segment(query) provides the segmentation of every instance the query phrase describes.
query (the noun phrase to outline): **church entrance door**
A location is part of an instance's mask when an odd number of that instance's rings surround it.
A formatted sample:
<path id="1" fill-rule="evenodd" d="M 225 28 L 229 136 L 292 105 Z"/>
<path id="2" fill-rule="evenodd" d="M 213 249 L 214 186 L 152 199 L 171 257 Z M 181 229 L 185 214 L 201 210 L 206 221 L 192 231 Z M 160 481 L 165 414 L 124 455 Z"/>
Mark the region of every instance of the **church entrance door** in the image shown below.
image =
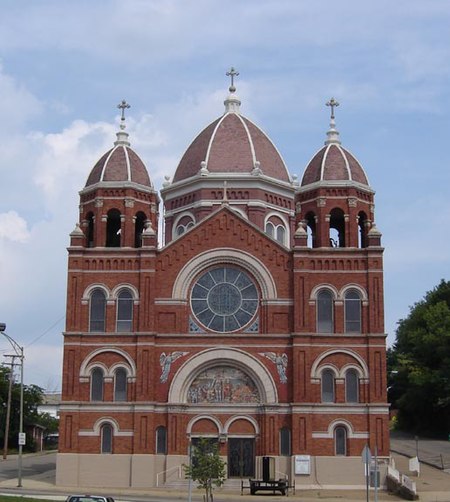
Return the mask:
<path id="1" fill-rule="evenodd" d="M 237 477 L 254 477 L 255 473 L 255 440 L 252 438 L 229 438 L 228 443 L 228 478 Z"/>

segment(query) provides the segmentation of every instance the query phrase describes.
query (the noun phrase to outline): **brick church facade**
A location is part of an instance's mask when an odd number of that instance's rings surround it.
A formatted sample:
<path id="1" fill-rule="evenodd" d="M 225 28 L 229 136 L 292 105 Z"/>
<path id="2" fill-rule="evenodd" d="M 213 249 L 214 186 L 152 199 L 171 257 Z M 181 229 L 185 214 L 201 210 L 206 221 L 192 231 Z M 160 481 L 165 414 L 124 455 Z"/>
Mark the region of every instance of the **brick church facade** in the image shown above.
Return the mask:
<path id="1" fill-rule="evenodd" d="M 262 477 L 262 457 L 273 457 L 276 477 L 287 477 L 298 486 L 364 485 L 361 452 L 367 443 L 381 458 L 389 456 L 383 300 L 383 266 L 381 236 L 375 225 L 374 192 L 360 163 L 341 144 L 334 117 L 335 100 L 331 100 L 331 121 L 324 146 L 312 157 L 300 182 L 290 175 L 279 152 L 260 128 L 242 114 L 233 79 L 223 115 L 206 127 L 186 150 L 171 180 L 167 177 L 159 195 L 143 162 L 130 146 L 123 120 L 113 147 L 95 164 L 80 195 L 80 220 L 70 237 L 59 453 L 57 463 L 57 483 L 68 486 L 153 487 L 185 482 L 181 465 L 188 462 L 188 447 L 203 436 L 217 442 L 227 465 L 227 480 Z"/>

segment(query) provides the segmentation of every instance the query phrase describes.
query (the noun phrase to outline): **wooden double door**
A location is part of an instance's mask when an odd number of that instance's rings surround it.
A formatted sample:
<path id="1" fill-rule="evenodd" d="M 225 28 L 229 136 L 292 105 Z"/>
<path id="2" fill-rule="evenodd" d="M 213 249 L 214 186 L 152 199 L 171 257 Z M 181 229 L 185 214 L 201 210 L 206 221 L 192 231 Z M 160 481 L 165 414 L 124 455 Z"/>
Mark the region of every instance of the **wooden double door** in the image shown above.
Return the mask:
<path id="1" fill-rule="evenodd" d="M 250 478 L 255 476 L 255 438 L 228 438 L 228 478 Z"/>

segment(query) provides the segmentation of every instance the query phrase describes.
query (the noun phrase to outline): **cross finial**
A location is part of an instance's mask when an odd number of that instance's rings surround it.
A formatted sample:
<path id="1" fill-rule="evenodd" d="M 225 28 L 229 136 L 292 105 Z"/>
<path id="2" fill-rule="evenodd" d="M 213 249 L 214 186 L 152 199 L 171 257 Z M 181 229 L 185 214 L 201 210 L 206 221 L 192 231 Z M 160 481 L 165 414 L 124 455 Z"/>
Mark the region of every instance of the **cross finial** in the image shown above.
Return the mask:
<path id="1" fill-rule="evenodd" d="M 239 76 L 239 72 L 236 71 L 234 67 L 231 67 L 229 71 L 225 73 L 227 77 L 228 75 L 231 79 L 231 84 L 229 88 L 229 91 L 232 92 L 232 93 L 236 91 L 236 87 L 234 85 L 234 77 L 235 77 Z"/>
<path id="2" fill-rule="evenodd" d="M 331 120 L 334 120 L 335 117 L 334 112 L 334 108 L 339 106 L 339 102 L 334 99 L 334 97 L 332 97 L 326 104 L 326 106 L 330 106 L 331 108 Z"/>
<path id="3" fill-rule="evenodd" d="M 125 109 L 129 109 L 130 107 L 130 105 L 124 100 L 123 99 L 119 105 L 117 105 L 118 110 L 119 109 L 121 109 L 121 122 L 120 127 L 122 130 L 125 129 Z"/>

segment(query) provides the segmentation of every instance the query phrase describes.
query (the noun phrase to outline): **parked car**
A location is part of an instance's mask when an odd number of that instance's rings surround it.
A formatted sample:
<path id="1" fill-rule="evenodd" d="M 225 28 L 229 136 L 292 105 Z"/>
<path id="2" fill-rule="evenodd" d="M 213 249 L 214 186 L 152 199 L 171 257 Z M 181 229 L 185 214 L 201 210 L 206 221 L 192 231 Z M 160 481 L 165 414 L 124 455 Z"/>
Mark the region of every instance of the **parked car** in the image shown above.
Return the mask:
<path id="1" fill-rule="evenodd" d="M 66 500 L 66 502 L 115 502 L 113 497 L 106 496 L 90 495 L 69 495 Z"/>

